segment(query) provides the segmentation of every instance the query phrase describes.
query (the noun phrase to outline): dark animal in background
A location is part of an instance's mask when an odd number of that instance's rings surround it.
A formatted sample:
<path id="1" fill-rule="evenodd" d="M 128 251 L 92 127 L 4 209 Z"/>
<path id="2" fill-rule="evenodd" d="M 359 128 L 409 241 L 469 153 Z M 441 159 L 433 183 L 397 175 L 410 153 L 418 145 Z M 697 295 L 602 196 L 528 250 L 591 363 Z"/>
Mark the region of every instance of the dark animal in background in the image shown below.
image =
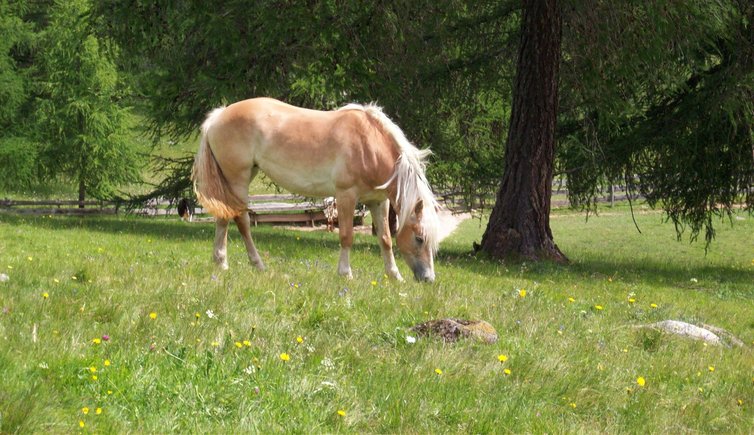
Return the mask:
<path id="1" fill-rule="evenodd" d="M 191 205 L 188 199 L 182 198 L 179 202 L 177 208 L 178 213 L 182 220 L 188 222 L 192 222 L 192 214 L 193 216 Z"/>

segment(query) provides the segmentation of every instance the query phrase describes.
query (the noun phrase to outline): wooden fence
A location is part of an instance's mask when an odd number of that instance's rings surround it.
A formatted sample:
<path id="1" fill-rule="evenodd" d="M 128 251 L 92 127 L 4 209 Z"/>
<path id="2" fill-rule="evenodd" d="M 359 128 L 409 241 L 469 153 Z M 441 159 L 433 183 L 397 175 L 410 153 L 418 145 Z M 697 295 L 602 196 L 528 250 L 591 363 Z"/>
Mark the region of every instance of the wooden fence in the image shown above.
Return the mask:
<path id="1" fill-rule="evenodd" d="M 177 216 L 176 206 L 168 201 L 151 201 L 139 208 L 131 209 L 119 207 L 114 202 L 96 201 L 54 200 L 21 200 L 1 199 L 0 204 L 0 212 L 19 214 L 44 215 L 109 215 L 121 213 L 133 214 L 145 216 Z M 249 198 L 248 208 L 251 220 L 255 226 L 260 223 L 306 223 L 314 227 L 316 223 L 327 222 L 326 210 L 327 206 L 323 200 L 313 200 L 291 194 L 281 194 L 277 195 L 254 195 Z M 355 223 L 360 224 L 367 212 L 362 209 L 356 212 Z M 206 213 L 200 206 L 194 210 L 194 215 L 202 215 Z M 212 220 L 212 218 L 196 218 L 197 222 Z"/>
<path id="2" fill-rule="evenodd" d="M 47 215 L 101 215 L 116 214 L 118 210 L 114 203 L 99 201 L 56 200 L 20 200 L 2 199 L 0 202 L 0 211 L 18 214 Z"/>
<path id="3" fill-rule="evenodd" d="M 110 215 L 122 213 L 150 216 L 177 216 L 176 205 L 167 201 L 152 201 L 139 208 L 127 209 L 112 202 L 100 201 L 54 200 L 22 200 L 0 199 L 0 212 L 8 212 L 18 214 L 49 215 Z M 248 208 L 251 220 L 255 226 L 260 223 L 306 223 L 313 226 L 317 223 L 327 222 L 326 210 L 327 206 L 323 200 L 314 200 L 291 194 L 273 194 L 269 195 L 254 195 L 249 198 Z M 464 198 L 458 192 L 437 193 L 438 200 L 453 210 L 463 210 L 469 208 Z M 613 202 L 627 199 L 627 193 L 622 186 L 614 186 L 597 202 Z M 562 184 L 553 184 L 552 207 L 562 207 L 570 205 L 563 196 L 568 192 Z M 360 224 L 367 213 L 363 208 L 355 213 L 355 223 Z M 200 206 L 194 210 L 195 217 L 206 213 Z M 212 220 L 211 218 L 196 218 L 197 222 Z M 482 203 L 477 204 L 475 200 L 471 208 L 480 208 Z M 638 198 L 634 193 L 631 199 Z"/>

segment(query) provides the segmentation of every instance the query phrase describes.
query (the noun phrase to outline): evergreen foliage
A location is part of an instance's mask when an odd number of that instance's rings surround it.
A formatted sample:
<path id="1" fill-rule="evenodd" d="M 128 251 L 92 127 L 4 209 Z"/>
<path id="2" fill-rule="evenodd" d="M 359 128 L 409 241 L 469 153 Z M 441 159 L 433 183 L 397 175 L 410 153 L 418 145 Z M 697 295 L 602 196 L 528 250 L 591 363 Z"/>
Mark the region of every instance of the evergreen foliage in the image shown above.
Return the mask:
<path id="1" fill-rule="evenodd" d="M 663 208 L 678 230 L 679 238 L 685 226 L 689 226 L 692 241 L 702 231 L 708 243 L 714 237 L 713 216 L 729 214 L 737 203 L 742 202 L 751 210 L 754 206 L 754 136 L 751 129 L 754 124 L 754 7 L 750 2 L 730 1 L 703 1 L 632 3 L 611 4 L 585 0 L 577 2 L 567 21 L 569 25 L 564 52 L 564 82 L 572 83 L 565 90 L 559 161 L 563 173 L 567 174 L 571 202 L 593 211 L 596 197 L 606 185 L 624 182 L 632 192 L 643 194 L 651 206 Z"/>
<path id="2" fill-rule="evenodd" d="M 94 35 L 89 0 L 50 2 L 0 2 L 0 129 L 0 188 L 21 189 L 36 183 L 71 180 L 79 185 L 80 200 L 87 193 L 99 198 L 111 198 L 120 186 L 139 180 L 140 160 L 138 145 L 127 135 L 131 115 L 123 103 L 123 87 L 113 60 L 117 50 L 105 39 Z"/>

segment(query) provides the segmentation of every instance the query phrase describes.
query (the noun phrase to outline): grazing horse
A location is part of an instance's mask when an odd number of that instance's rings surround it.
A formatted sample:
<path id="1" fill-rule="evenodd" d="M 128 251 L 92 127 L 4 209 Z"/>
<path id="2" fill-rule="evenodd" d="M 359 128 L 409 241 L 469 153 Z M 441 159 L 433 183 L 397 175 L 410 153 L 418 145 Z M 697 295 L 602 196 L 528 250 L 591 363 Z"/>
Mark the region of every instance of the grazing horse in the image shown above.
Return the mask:
<path id="1" fill-rule="evenodd" d="M 377 106 L 351 104 L 334 111 L 318 111 L 295 107 L 270 98 L 254 98 L 216 109 L 209 114 L 201 127 L 202 135 L 192 174 L 197 199 L 216 219 L 214 261 L 227 270 L 227 231 L 230 218 L 234 220 L 243 238 L 250 262 L 261 270 L 265 268 L 250 235 L 250 219 L 247 212 L 248 186 L 259 169 L 278 185 L 294 193 L 310 197 L 334 196 L 336 200 L 341 251 L 338 266 L 338 274 L 352 278 L 349 255 L 353 239 L 353 216 L 357 201 L 365 202 L 372 214 L 387 275 L 399 281 L 403 280 L 394 260 L 388 217 L 389 204 L 396 210 L 398 218 L 396 245 L 418 281 L 431 281 L 435 279 L 433 259 L 439 245 L 437 205 L 424 172 L 425 160 L 431 152 L 414 147 L 399 128 Z"/>

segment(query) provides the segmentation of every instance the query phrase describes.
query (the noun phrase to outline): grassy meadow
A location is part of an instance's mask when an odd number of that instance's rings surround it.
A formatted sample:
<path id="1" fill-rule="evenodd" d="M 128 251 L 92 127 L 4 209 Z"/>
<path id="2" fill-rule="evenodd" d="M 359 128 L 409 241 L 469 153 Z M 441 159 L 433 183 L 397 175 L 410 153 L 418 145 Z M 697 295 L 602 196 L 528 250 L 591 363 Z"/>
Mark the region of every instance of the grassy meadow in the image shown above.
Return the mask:
<path id="1" fill-rule="evenodd" d="M 541 432 L 680 433 L 751 433 L 754 429 L 754 220 L 748 214 L 719 225 L 717 238 L 705 255 L 704 244 L 676 240 L 674 229 L 657 213 L 638 213 L 639 235 L 627 210 L 616 206 L 586 220 L 582 214 L 556 210 L 551 219 L 556 241 L 573 262 L 569 265 L 494 262 L 470 256 L 471 242 L 481 238 L 485 222 L 467 219 L 440 247 L 436 284 L 396 283 L 384 279 L 378 246 L 370 235 L 357 236 L 352 258 L 355 279 L 348 281 L 336 275 L 338 244 L 336 235 L 260 226 L 252 232 L 269 270 L 260 273 L 249 266 L 236 229 L 230 231 L 228 272 L 218 272 L 210 262 L 213 225 L 133 217 L 84 218 L 0 216 L 0 272 L 8 277 L 0 286 L 0 433 L 241 432 L 472 433 Z M 407 340 L 409 326 L 445 316 L 487 320 L 501 336 L 494 346 L 471 341 L 448 344 L 432 339 Z M 667 319 L 710 324 L 727 329 L 747 343 L 743 348 L 716 347 L 634 326 Z M 403 276 L 412 276 L 402 260 L 398 259 Z"/>

